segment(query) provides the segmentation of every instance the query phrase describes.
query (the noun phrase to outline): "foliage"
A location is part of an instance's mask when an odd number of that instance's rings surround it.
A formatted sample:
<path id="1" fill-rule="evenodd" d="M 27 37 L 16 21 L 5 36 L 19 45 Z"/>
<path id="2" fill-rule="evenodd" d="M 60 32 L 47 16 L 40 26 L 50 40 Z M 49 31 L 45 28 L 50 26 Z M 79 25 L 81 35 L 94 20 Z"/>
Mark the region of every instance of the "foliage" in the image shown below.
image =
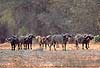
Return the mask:
<path id="1" fill-rule="evenodd" d="M 29 33 L 34 33 L 36 35 L 46 35 L 51 34 L 64 33 L 68 32 L 75 33 L 88 33 L 93 34 L 95 35 L 100 34 L 100 14 L 99 10 L 100 10 L 99 0 L 1 0 L 0 3 L 0 23 L 5 23 L 6 28 L 8 28 L 8 36 L 14 34 L 19 34 L 21 35 Z M 0 29 L 1 32 L 3 30 L 1 29 Z"/>
<path id="2" fill-rule="evenodd" d="M 94 40 L 95 38 L 95 42 L 100 42 L 100 35 L 96 35 L 98 36 L 95 36 Z"/>
<path id="3" fill-rule="evenodd" d="M 18 35 L 23 35 L 28 34 L 28 30 L 25 26 L 21 26 L 23 27 L 19 29 Z"/>

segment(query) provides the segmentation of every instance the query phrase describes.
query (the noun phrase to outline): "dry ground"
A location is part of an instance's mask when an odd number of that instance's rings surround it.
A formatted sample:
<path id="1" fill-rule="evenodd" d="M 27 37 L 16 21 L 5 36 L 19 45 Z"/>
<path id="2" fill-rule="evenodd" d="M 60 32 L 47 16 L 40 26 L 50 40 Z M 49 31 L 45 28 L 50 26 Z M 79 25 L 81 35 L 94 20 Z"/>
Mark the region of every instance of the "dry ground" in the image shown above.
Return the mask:
<path id="1" fill-rule="evenodd" d="M 57 51 L 54 51 L 52 48 L 52 51 L 49 51 L 49 49 L 43 49 L 45 50 L 39 49 L 39 45 L 38 44 L 34 44 L 33 47 L 33 49 L 31 50 L 19 50 L 19 52 L 16 48 L 16 51 L 11 51 L 10 48 L 10 44 L 8 43 L 3 43 L 5 44 L 0 44 L 0 68 L 100 68 L 100 43 L 91 43 L 90 45 L 90 49 L 88 50 L 82 50 L 80 45 L 80 49 L 78 50 L 76 50 L 75 45 L 76 44 L 68 44 L 67 49 L 67 51 L 62 51 L 62 49 L 59 45 L 59 48 L 57 48 Z"/>

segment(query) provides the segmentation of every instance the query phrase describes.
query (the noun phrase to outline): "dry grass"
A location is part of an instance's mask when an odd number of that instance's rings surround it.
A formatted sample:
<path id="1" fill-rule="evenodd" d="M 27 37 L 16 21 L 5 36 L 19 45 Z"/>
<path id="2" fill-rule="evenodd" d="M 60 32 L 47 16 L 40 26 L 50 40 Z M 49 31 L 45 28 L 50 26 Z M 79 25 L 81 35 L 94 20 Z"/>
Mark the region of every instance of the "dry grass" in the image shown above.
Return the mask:
<path id="1" fill-rule="evenodd" d="M 49 51 L 49 49 L 43 50 L 39 49 L 39 46 L 37 44 L 33 45 L 33 50 L 21 50 L 11 51 L 10 49 L 10 45 L 7 43 L 3 43 L 5 44 L 0 44 L 0 68 L 99 68 L 100 66 L 100 43 L 93 43 L 89 44 L 91 45 L 89 50 L 82 50 L 80 45 L 80 49 L 78 50 L 77 51 L 74 44 L 68 44 L 67 49 L 67 51 L 62 51 L 62 49 L 60 45 L 58 49 L 57 47 L 57 51 L 54 51 L 52 48 L 52 51 Z"/>

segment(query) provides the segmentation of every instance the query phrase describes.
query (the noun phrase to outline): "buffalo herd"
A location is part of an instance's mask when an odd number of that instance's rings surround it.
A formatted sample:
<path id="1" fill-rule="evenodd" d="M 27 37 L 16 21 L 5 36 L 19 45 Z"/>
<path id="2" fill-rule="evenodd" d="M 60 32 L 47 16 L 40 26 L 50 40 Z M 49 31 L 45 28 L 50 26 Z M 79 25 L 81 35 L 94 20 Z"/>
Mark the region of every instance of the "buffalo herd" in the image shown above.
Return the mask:
<path id="1" fill-rule="evenodd" d="M 61 44 L 62 45 L 62 49 L 66 51 L 66 47 L 68 42 L 69 42 L 72 38 L 75 44 L 76 49 L 80 48 L 79 47 L 79 44 L 82 44 L 82 49 L 88 49 L 89 47 L 90 40 L 91 40 L 95 37 L 91 34 L 75 34 L 75 35 L 67 33 L 63 33 L 65 34 L 58 34 L 43 36 L 36 36 L 32 34 L 24 35 L 26 36 L 21 36 L 19 37 L 14 35 L 8 38 L 6 38 L 6 41 L 10 43 L 11 45 L 11 49 L 14 50 L 15 50 L 17 45 L 18 50 L 22 50 L 23 49 L 27 50 L 28 49 L 32 49 L 32 42 L 34 38 L 38 43 L 40 47 L 41 48 L 45 48 L 45 50 L 48 46 L 50 51 L 51 50 L 52 46 L 55 51 L 58 46 L 58 44 Z"/>

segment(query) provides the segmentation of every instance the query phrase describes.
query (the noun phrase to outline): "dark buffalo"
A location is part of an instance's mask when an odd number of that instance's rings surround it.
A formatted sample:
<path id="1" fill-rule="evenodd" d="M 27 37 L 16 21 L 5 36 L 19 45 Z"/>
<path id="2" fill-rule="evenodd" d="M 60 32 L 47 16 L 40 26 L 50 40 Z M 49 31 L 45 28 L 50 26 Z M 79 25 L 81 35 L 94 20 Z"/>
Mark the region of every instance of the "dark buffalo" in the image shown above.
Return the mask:
<path id="1" fill-rule="evenodd" d="M 75 37 L 76 48 L 78 49 L 79 47 L 79 45 L 77 44 L 81 43 L 82 45 L 82 49 L 84 49 L 84 45 L 87 50 L 89 47 L 90 40 L 92 40 L 94 38 L 93 35 L 89 34 L 77 34 Z"/>
<path id="2" fill-rule="evenodd" d="M 26 44 L 27 46 L 26 41 L 27 37 L 25 36 L 20 36 L 19 39 L 20 43 L 20 47 L 18 48 L 22 49 L 22 44 L 24 47 L 25 50 L 26 48 Z"/>
<path id="3" fill-rule="evenodd" d="M 29 34 L 27 38 L 26 39 L 27 47 L 28 49 L 32 49 L 32 42 L 33 38 L 34 38 L 36 37 L 32 35 L 34 34 Z"/>
<path id="4" fill-rule="evenodd" d="M 20 44 L 18 37 L 14 36 L 12 36 L 12 37 L 5 39 L 11 43 L 11 49 L 14 50 L 15 50 L 15 49 L 18 44 L 18 51 L 19 49 L 19 45 L 20 47 L 19 42 Z"/>
<path id="5" fill-rule="evenodd" d="M 24 45 L 24 49 L 32 49 L 32 39 L 36 37 L 31 34 L 30 34 L 26 36 L 20 36 L 19 40 L 20 38 L 20 47 L 22 50 L 22 45 Z"/>

